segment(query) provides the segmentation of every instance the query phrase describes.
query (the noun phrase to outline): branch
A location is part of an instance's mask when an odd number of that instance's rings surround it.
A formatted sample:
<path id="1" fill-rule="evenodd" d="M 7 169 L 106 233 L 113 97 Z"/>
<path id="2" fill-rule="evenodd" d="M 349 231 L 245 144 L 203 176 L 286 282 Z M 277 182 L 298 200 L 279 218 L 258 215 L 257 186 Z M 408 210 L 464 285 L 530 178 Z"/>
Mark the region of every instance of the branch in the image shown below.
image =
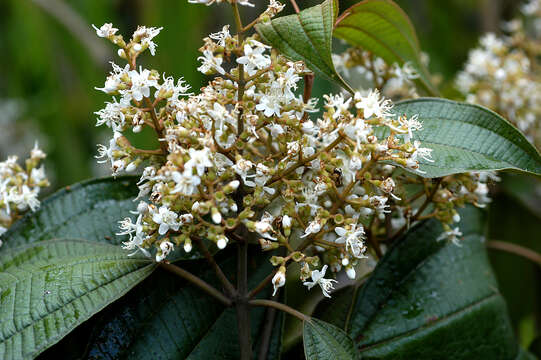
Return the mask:
<path id="1" fill-rule="evenodd" d="M 187 271 L 175 265 L 168 263 L 161 262 L 159 266 L 168 271 L 190 282 L 218 300 L 228 307 L 232 306 L 232 301 L 219 291 L 213 287 L 203 280 Z"/>
<path id="2" fill-rule="evenodd" d="M 237 292 L 234 287 L 224 274 L 220 267 L 212 256 L 203 242 L 201 238 L 197 237 L 191 237 L 195 242 L 200 250 L 203 254 L 215 272 L 218 278 L 230 296 L 234 296 Z"/>
<path id="3" fill-rule="evenodd" d="M 531 261 L 535 263 L 541 267 L 541 254 L 538 253 L 530 249 L 511 243 L 500 241 L 487 241 L 487 247 L 489 248 L 498 250 L 510 253 L 522 257 Z"/>
<path id="4" fill-rule="evenodd" d="M 297 318 L 302 321 L 310 320 L 310 317 L 298 311 L 293 308 L 281 303 L 271 300 L 257 299 L 255 300 L 251 300 L 247 303 L 252 306 L 269 307 L 277 309 L 287 313 Z"/>

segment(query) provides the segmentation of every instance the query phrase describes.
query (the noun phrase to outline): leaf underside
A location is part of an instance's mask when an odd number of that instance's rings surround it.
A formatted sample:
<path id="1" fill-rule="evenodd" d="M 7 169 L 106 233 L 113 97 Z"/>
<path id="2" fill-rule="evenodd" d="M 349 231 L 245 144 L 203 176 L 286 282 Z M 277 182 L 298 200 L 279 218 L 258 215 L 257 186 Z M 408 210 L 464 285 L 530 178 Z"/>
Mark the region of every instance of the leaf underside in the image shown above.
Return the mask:
<path id="1" fill-rule="evenodd" d="M 481 106 L 434 98 L 422 98 L 403 101 L 396 104 L 393 111 L 396 115 L 418 116 L 423 128 L 413 133 L 414 140 L 420 140 L 421 146 L 432 149 L 432 163 L 420 158 L 420 170 L 426 173 L 417 173 L 426 178 L 442 177 L 447 175 L 472 171 L 495 170 L 506 170 L 541 175 L 541 157 L 539 153 L 517 129 L 499 115 Z"/>
<path id="2" fill-rule="evenodd" d="M 27 245 L 3 251 L 0 256 L 0 359 L 30 359 L 58 341 L 80 324 L 112 302 L 118 299 L 146 277 L 154 270 L 155 265 L 147 259 L 136 257 L 128 257 L 120 247 L 106 244 L 93 243 L 81 240 L 59 239 Z"/>

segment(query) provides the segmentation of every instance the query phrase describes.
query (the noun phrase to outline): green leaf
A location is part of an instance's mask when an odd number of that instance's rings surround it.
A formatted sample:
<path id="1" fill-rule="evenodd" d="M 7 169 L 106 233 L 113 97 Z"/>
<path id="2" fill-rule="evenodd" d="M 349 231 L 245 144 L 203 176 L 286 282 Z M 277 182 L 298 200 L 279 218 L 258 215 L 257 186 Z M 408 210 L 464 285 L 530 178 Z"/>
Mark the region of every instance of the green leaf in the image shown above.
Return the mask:
<path id="1" fill-rule="evenodd" d="M 118 245 L 127 240 L 127 236 L 117 236 L 119 229 L 119 221 L 130 216 L 135 222 L 135 216 L 129 212 L 135 210 L 137 204 L 134 200 L 138 194 L 136 183 L 139 177 L 133 176 L 120 176 L 115 178 L 109 177 L 89 180 L 66 187 L 42 201 L 40 208 L 35 212 L 29 212 L 20 220 L 15 223 L 0 239 L 4 243 L 0 249 L 0 254 L 7 248 L 12 248 L 35 242 L 59 238 L 78 238 L 98 242 Z M 202 258 L 201 254 L 196 249 L 187 254 L 179 247 L 169 256 L 170 260 Z"/>
<path id="2" fill-rule="evenodd" d="M 129 258 L 120 247 L 106 244 L 100 244 L 79 240 L 62 239 L 36 243 L 3 251 L 0 256 L 0 359 L 27 359 L 32 358 L 65 336 L 77 326 L 118 298 L 122 296 L 151 273 L 155 267 L 155 263 L 147 259 L 135 256 Z"/>
<path id="3" fill-rule="evenodd" d="M 239 359 L 238 336 L 236 325 L 235 310 L 231 308 L 227 309 L 223 305 L 183 280 L 160 269 L 124 297 L 111 306 L 102 317 L 106 320 L 94 328 L 94 335 L 89 343 L 87 357 L 91 358 L 122 359 L 222 359 Z M 219 283 L 215 278 L 214 273 L 205 261 L 182 261 L 180 265 L 219 289 Z M 258 257 L 254 255 L 251 259 L 257 259 L 257 263 L 253 262 L 250 269 L 249 285 L 253 287 L 273 270 L 266 257 Z M 279 359 L 281 331 L 283 318 L 282 313 L 276 313 L 267 359 Z M 251 308 L 252 336 L 254 341 L 260 338 L 263 327 L 267 321 L 265 308 Z M 233 279 L 236 267 L 236 258 L 230 256 L 218 262 L 230 280 Z M 271 288 L 267 288 L 257 298 L 269 297 Z M 255 352 L 259 347 L 259 341 L 253 345 Z"/>
<path id="4" fill-rule="evenodd" d="M 389 64 L 397 63 L 401 65 L 408 62 L 420 73 L 419 82 L 430 95 L 437 95 L 438 91 L 431 83 L 429 74 L 420 57 L 421 51 L 415 30 L 409 18 L 397 4 L 389 0 L 366 0 L 354 5 L 345 11 L 337 21 L 334 32 L 334 36 L 342 39 L 354 46 L 360 47 L 371 52 L 385 60 Z"/>
<path id="5" fill-rule="evenodd" d="M 356 359 L 360 359 L 352 339 L 342 330 L 326 322 L 313 318 L 313 319 L 304 321 L 303 328 L 303 337 L 305 356 L 307 360 L 330 360 L 339 359 L 343 360 Z"/>
<path id="6" fill-rule="evenodd" d="M 29 243 L 58 238 L 81 238 L 90 241 L 104 242 L 112 244 L 119 244 L 127 239 L 114 235 L 119 231 L 118 221 L 130 216 L 129 212 L 134 210 L 138 205 L 132 201 L 139 194 L 136 184 L 137 178 L 133 176 L 122 176 L 115 178 L 103 178 L 86 181 L 64 188 L 44 200 L 37 212 L 29 212 L 19 221 L 12 226 L 9 231 L 0 238 L 4 243 L 1 249 L 17 247 Z"/>
<path id="7" fill-rule="evenodd" d="M 326 0 L 321 4 L 306 9 L 297 14 L 281 17 L 256 25 L 256 30 L 265 42 L 275 48 L 286 57 L 294 61 L 304 61 L 311 70 L 343 87 L 348 91 L 353 92 L 351 88 L 340 76 L 336 71 L 332 59 L 332 37 L 333 27 L 338 11 L 338 0 Z"/>
<path id="8" fill-rule="evenodd" d="M 368 281 L 351 300 L 350 314 L 345 325 L 347 333 L 355 340 L 363 359 L 451 359 L 455 360 L 476 359 L 512 360 L 517 356 L 518 348 L 508 316 L 505 302 L 497 289 L 497 284 L 486 255 L 483 232 L 484 216 L 480 211 L 472 207 L 467 207 L 461 213 L 461 229 L 464 235 L 459 246 L 448 242 L 435 240 L 442 232 L 442 225 L 436 220 L 426 221 L 415 226 L 382 258 Z"/>
<path id="9" fill-rule="evenodd" d="M 481 106 L 434 98 L 421 98 L 397 103 L 394 108 L 394 113 L 398 115 L 405 114 L 410 117 L 417 114 L 423 125 L 423 130 L 413 132 L 413 139 L 421 141 L 421 146 L 433 149 L 432 156 L 434 163 L 420 159 L 420 170 L 424 171 L 423 177 L 432 178 L 471 171 L 492 170 L 508 170 L 541 175 L 541 157 L 539 153 L 516 128 L 499 115 Z"/>

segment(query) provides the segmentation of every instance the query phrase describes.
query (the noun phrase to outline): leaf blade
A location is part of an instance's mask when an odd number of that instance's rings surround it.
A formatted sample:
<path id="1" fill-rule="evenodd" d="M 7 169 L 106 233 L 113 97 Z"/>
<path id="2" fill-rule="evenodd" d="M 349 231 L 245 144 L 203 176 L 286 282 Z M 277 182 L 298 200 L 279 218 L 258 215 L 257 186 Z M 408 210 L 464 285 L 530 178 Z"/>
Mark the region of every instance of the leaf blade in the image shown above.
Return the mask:
<path id="1" fill-rule="evenodd" d="M 3 267 L 0 273 L 0 357 L 5 359 L 32 358 L 61 339 L 77 326 L 123 295 L 152 272 L 155 266 L 150 260 L 138 257 L 127 257 L 120 248 L 112 245 L 96 244 L 79 240 L 62 239 L 37 243 L 19 250 L 13 249 L 7 256 L 7 260 L 1 256 Z M 24 261 L 24 257 L 32 247 L 41 247 L 40 256 L 28 256 L 28 261 Z M 17 257 L 20 261 L 5 265 Z M 55 261 L 51 264 L 50 257 L 55 255 Z M 62 257 L 57 255 L 63 251 Z"/>
<path id="2" fill-rule="evenodd" d="M 417 70 L 420 76 L 419 82 L 430 95 L 437 95 L 438 91 L 431 83 L 429 74 L 420 57 L 421 52 L 418 39 L 414 28 L 409 18 L 397 4 L 389 0 L 364 0 L 350 7 L 336 22 L 334 36 L 343 40 L 352 45 L 360 47 L 371 52 L 385 60 L 389 64 L 397 63 L 401 65 L 408 62 Z"/>
<path id="3" fill-rule="evenodd" d="M 432 149 L 433 163 L 420 159 L 420 170 L 425 171 L 421 176 L 430 178 L 471 171 L 494 170 L 508 170 L 541 175 L 541 155 L 526 139 L 522 134 L 507 121 L 497 114 L 490 110 L 477 105 L 462 103 L 444 99 L 430 98 L 421 98 L 400 102 L 396 104 L 393 110 L 396 115 L 418 116 L 423 125 L 423 129 L 415 132 L 413 138 L 420 141 L 422 146 Z"/>
<path id="4" fill-rule="evenodd" d="M 239 354 L 235 314 L 234 309 L 225 309 L 222 304 L 207 296 L 200 290 L 164 271 L 159 270 L 111 307 L 104 316 L 106 321 L 95 328 L 95 335 L 88 344 L 90 358 L 122 359 L 127 357 L 131 359 L 145 359 L 168 358 L 197 360 L 210 359 L 238 359 Z M 205 262 L 194 261 L 183 261 L 182 266 L 217 288 L 220 284 Z M 282 329 L 283 314 L 277 313 L 267 359 L 278 359 L 281 345 L 280 337 Z M 249 286 L 254 286 L 273 269 L 265 258 L 259 257 L 264 263 L 256 268 L 250 266 Z M 258 335 L 264 326 L 265 308 L 251 308 L 252 334 L 254 340 L 260 339 Z M 229 278 L 233 276 L 235 269 L 234 257 L 218 259 L 219 264 Z M 265 289 L 258 297 L 270 297 L 270 289 Z M 259 343 L 255 340 L 254 349 L 258 349 Z"/>
<path id="5" fill-rule="evenodd" d="M 351 320 L 346 331 L 357 343 L 363 358 L 374 359 L 414 358 L 419 359 L 469 359 L 473 358 L 514 359 L 518 349 L 506 310 L 505 302 L 497 290 L 497 284 L 489 264 L 483 242 L 483 217 L 477 209 L 467 208 L 461 213 L 463 237 L 461 248 L 451 243 L 445 243 L 434 241 L 443 229 L 437 221 L 426 221 L 412 228 L 383 258 L 366 284 L 361 288 L 353 307 Z"/>
<path id="6" fill-rule="evenodd" d="M 303 328 L 303 337 L 305 356 L 307 360 L 324 360 L 341 359 L 346 360 L 359 358 L 352 339 L 342 330 L 330 324 L 320 320 L 313 318 L 304 321 Z"/>
<path id="7" fill-rule="evenodd" d="M 334 0 L 327 0 L 320 4 L 304 10 L 297 14 L 280 17 L 267 22 L 256 25 L 256 30 L 263 40 L 278 50 L 285 56 L 294 61 L 304 61 L 311 70 L 343 87 L 348 91 L 353 92 L 351 88 L 340 76 L 337 72 L 332 61 L 332 38 L 333 26 L 338 9 L 338 2 Z"/>

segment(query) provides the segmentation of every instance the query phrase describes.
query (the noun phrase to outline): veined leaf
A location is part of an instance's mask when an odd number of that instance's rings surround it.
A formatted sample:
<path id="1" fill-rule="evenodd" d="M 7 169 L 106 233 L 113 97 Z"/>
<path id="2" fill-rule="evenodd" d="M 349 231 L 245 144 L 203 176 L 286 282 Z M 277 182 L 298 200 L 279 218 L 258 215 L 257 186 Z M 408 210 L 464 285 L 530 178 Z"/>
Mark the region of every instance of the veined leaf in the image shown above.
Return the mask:
<path id="1" fill-rule="evenodd" d="M 103 178 L 86 181 L 64 188 L 44 200 L 37 212 L 29 212 L 19 221 L 12 226 L 9 231 L 2 236 L 3 245 L 0 249 L 18 247 L 29 243 L 58 238 L 79 238 L 91 241 L 104 242 L 112 244 L 119 244 L 126 239 L 114 235 L 119 232 L 118 221 L 130 216 L 130 212 L 136 208 L 137 204 L 132 201 L 139 194 L 136 184 L 137 178 L 133 176 L 123 176 L 115 178 Z"/>
<path id="2" fill-rule="evenodd" d="M 223 305 L 188 283 L 162 270 L 158 270 L 124 297 L 105 310 L 103 321 L 94 328 L 94 335 L 89 341 L 87 357 L 92 358 L 123 359 L 178 359 L 203 360 L 210 359 L 235 360 L 239 358 L 238 335 L 236 327 L 235 309 L 231 308 L 227 309 Z M 183 261 L 180 265 L 218 288 L 220 285 L 206 261 Z M 262 330 L 267 320 L 265 308 L 252 308 L 250 313 L 252 325 L 252 333 L 254 353 L 258 350 Z M 267 258 L 254 256 L 258 261 L 251 264 L 249 282 L 250 288 L 256 285 L 273 269 Z M 276 313 L 267 359 L 274 360 L 279 358 L 283 315 Z M 217 261 L 228 277 L 232 280 L 236 269 L 236 259 L 233 255 Z M 271 289 L 267 288 L 258 297 L 269 297 Z"/>
<path id="3" fill-rule="evenodd" d="M 333 359 L 347 360 L 360 359 L 352 339 L 342 330 L 326 322 L 313 318 L 313 319 L 304 321 L 303 328 L 303 337 L 305 356 L 307 360 L 335 360 Z"/>
<path id="4" fill-rule="evenodd" d="M 419 73 L 419 82 L 430 95 L 437 95 L 437 90 L 431 83 L 429 73 L 420 58 L 421 51 L 415 30 L 409 18 L 397 4 L 390 0 L 364 0 L 346 10 L 336 22 L 334 36 L 342 39 L 354 46 L 360 47 L 371 52 L 385 60 L 389 64 L 397 63 L 401 66 L 408 61 Z"/>
<path id="5" fill-rule="evenodd" d="M 127 257 L 124 251 L 118 246 L 66 239 L 34 243 L 2 252 L 0 256 L 0 359 L 30 359 L 61 339 L 77 326 L 112 302 L 120 297 L 150 274 L 155 269 L 155 263 L 146 258 L 136 257 Z"/>
<path id="6" fill-rule="evenodd" d="M 464 235 L 459 246 L 449 242 L 436 240 L 443 230 L 441 224 L 435 220 L 426 221 L 415 226 L 382 258 L 367 283 L 351 296 L 351 292 L 342 291 L 342 296 L 348 296 L 351 305 L 341 318 L 348 334 L 354 339 L 363 359 L 451 359 L 455 360 L 476 359 L 512 360 L 517 357 L 519 351 L 508 316 L 505 302 L 498 291 L 497 283 L 488 261 L 484 245 L 483 229 L 484 217 L 478 208 L 468 207 L 461 211 L 461 229 Z"/>
<path id="7" fill-rule="evenodd" d="M 120 176 L 115 178 L 109 177 L 89 180 L 64 188 L 44 200 L 37 212 L 28 212 L 22 219 L 18 221 L 4 234 L 0 238 L 4 244 L 0 248 L 0 254 L 7 248 L 12 248 L 35 242 L 58 238 L 78 238 L 98 242 L 118 245 L 127 240 L 126 236 L 115 235 L 119 232 L 119 221 L 130 216 L 135 222 L 135 216 L 129 212 L 135 210 L 137 204 L 134 200 L 138 194 L 136 183 L 139 177 L 133 176 Z M 187 255 L 180 247 L 168 258 L 171 260 L 200 258 L 201 254 L 195 249 Z"/>
<path id="8" fill-rule="evenodd" d="M 338 12 L 338 0 L 326 0 L 321 4 L 306 9 L 297 14 L 276 18 L 270 21 L 256 25 L 256 30 L 265 42 L 277 49 L 285 56 L 294 61 L 304 61 L 310 69 L 343 87 L 348 91 L 353 92 L 351 88 L 340 76 L 336 71 L 332 59 L 332 36 L 334 23 Z"/>
<path id="9" fill-rule="evenodd" d="M 421 146 L 432 149 L 433 163 L 420 159 L 420 170 L 424 171 L 423 177 L 432 178 L 471 171 L 494 170 L 507 170 L 530 173 L 541 176 L 541 155 L 527 140 L 521 133 L 506 120 L 497 114 L 481 106 L 434 98 L 421 98 L 403 101 L 396 104 L 393 110 L 395 114 L 400 115 L 405 114 L 410 117 L 417 114 L 423 126 L 422 130 L 413 132 L 413 139 L 421 141 Z"/>

